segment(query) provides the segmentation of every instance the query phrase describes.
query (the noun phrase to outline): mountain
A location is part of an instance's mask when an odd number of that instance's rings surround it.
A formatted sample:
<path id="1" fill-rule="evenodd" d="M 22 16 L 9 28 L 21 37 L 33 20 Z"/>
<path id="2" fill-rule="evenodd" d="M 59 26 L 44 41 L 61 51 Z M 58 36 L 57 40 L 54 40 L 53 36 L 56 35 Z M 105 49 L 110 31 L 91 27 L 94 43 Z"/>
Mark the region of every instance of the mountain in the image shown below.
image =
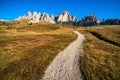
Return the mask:
<path id="1" fill-rule="evenodd" d="M 53 14 L 51 16 L 50 14 L 50 18 L 53 20 L 51 21 L 56 21 L 55 18 L 56 18 Z"/>
<path id="2" fill-rule="evenodd" d="M 81 20 L 79 22 L 78 21 L 79 25 L 84 26 L 93 26 L 98 24 L 98 20 L 96 15 L 89 15 L 87 16 L 86 16 Z"/>
<path id="3" fill-rule="evenodd" d="M 55 23 L 54 19 L 50 18 L 50 16 L 46 13 L 42 13 L 40 17 L 39 21 L 44 21 L 50 23 Z"/>
<path id="4" fill-rule="evenodd" d="M 65 11 L 61 13 L 58 17 L 57 22 L 66 22 L 77 21 L 77 18 L 74 16 L 70 16 L 70 15 L 68 11 Z"/>
<path id="5" fill-rule="evenodd" d="M 77 20 L 76 16 L 70 16 L 69 12 L 68 11 L 64 11 L 59 15 L 58 16 L 50 15 L 50 16 L 46 13 L 42 13 L 42 14 L 35 12 L 33 13 L 29 12 L 25 15 L 21 17 L 20 17 L 17 19 L 15 20 L 28 19 L 30 22 L 35 23 L 43 21 L 54 24 L 57 23 L 71 22 L 77 21 Z"/>
<path id="6" fill-rule="evenodd" d="M 20 17 L 15 20 L 18 20 L 25 19 L 29 20 L 29 23 L 35 23 L 43 21 L 46 22 L 54 24 L 65 24 L 77 26 L 88 26 L 101 25 L 116 24 L 120 24 L 120 20 L 118 19 L 109 19 L 101 21 L 99 21 L 96 15 L 90 15 L 86 16 L 80 20 L 77 19 L 77 17 L 72 15 L 73 16 L 70 15 L 68 11 L 64 11 L 57 16 L 53 15 L 54 14 L 50 15 L 48 14 L 44 12 L 44 13 L 37 12 L 39 13 L 35 12 L 31 13 L 30 10 L 28 13 L 23 16 Z M 3 21 L 2 18 L 0 21 Z"/>
<path id="7" fill-rule="evenodd" d="M 50 17 L 47 13 L 42 13 L 42 14 L 35 12 L 34 13 L 28 12 L 27 14 L 21 17 L 20 17 L 17 19 L 15 20 L 28 19 L 30 22 L 35 23 L 43 21 L 50 23 L 55 23 Z"/>

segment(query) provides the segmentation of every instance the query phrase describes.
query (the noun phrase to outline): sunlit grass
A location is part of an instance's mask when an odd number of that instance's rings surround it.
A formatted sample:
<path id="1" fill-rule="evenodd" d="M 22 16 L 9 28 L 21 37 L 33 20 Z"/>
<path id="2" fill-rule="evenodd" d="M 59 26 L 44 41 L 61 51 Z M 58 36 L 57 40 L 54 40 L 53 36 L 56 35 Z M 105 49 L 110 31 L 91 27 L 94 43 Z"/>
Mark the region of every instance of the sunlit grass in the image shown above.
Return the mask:
<path id="1" fill-rule="evenodd" d="M 66 47 L 73 41 L 76 39 L 77 35 L 72 32 L 73 30 L 72 28 L 66 27 L 61 27 L 61 25 L 58 25 L 57 27 L 53 25 L 52 26 L 47 24 L 47 25 L 43 27 L 42 24 L 33 24 L 28 28 L 24 27 L 26 28 L 22 30 L 28 30 L 20 33 L 19 30 L 20 28 L 16 28 L 8 29 L 7 28 L 0 33 L 0 71 L 0 80 L 32 80 L 30 79 L 36 80 L 41 79 L 44 74 L 44 72 L 49 64 L 50 64 L 56 55 L 62 50 Z M 29 31 L 31 31 L 37 34 L 32 35 L 34 34 L 30 32 Z M 28 31 L 29 33 L 29 35 L 24 33 L 27 33 Z M 13 32 L 14 29 L 17 32 Z M 65 30 L 65 31 L 62 30 L 66 29 Z M 42 33 L 45 32 L 47 33 Z M 34 28 L 35 26 L 35 30 Z M 43 32 L 42 30 L 43 28 Z M 39 28 L 40 27 L 42 28 Z M 56 29 L 53 29 L 54 28 Z"/>
<path id="2" fill-rule="evenodd" d="M 112 40 L 113 41 L 115 40 L 113 39 L 118 39 L 119 34 L 117 33 L 120 31 L 120 27 L 116 27 L 112 26 L 114 27 L 97 27 L 89 29 L 81 29 L 80 32 L 83 33 L 84 36 L 85 34 L 86 40 L 84 43 L 84 48 L 83 55 L 81 57 L 80 65 L 86 80 L 119 80 L 120 78 L 120 59 L 119 61 L 120 57 L 120 47 L 119 47 L 103 40 L 98 39 L 98 38 L 90 33 L 92 31 L 94 31 L 100 34 L 108 39 Z M 115 41 L 117 42 L 120 40 Z M 117 36 L 112 36 L 115 35 Z M 109 38 L 108 36 L 109 34 Z"/>

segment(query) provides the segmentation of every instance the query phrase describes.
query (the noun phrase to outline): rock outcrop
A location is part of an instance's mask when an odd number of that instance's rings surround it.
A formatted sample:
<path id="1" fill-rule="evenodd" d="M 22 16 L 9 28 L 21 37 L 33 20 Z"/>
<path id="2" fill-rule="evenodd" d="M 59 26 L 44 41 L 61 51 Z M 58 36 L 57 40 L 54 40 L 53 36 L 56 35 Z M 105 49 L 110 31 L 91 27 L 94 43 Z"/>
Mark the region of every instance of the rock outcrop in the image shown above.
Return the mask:
<path id="1" fill-rule="evenodd" d="M 17 19 L 16 20 L 24 19 L 28 19 L 30 22 L 35 23 L 43 21 L 50 23 L 55 23 L 55 21 L 51 19 L 49 15 L 46 13 L 42 13 L 42 14 L 35 12 L 33 14 L 30 12 L 27 13 L 27 14 L 21 17 L 20 17 Z"/>
<path id="2" fill-rule="evenodd" d="M 71 16 L 71 21 L 76 22 L 77 22 L 77 20 L 76 16 Z"/>
<path id="3" fill-rule="evenodd" d="M 29 20 L 29 23 L 35 23 L 43 21 L 46 22 L 54 24 L 66 24 L 76 26 L 88 26 L 103 25 L 120 25 L 120 19 L 109 19 L 103 20 L 105 19 L 101 20 L 98 20 L 96 15 L 90 15 L 86 16 L 80 20 L 77 20 L 77 17 L 72 15 L 73 16 L 70 15 L 68 11 L 64 11 L 61 13 L 59 14 L 61 15 L 55 16 L 52 14 L 53 15 L 49 15 L 46 13 L 42 13 L 42 14 L 35 12 L 33 13 L 29 11 L 26 15 L 18 17 L 18 18 L 14 20 L 17 20 L 25 19 Z M 8 21 L 6 20 L 0 19 L 0 21 Z"/>
<path id="4" fill-rule="evenodd" d="M 68 12 L 66 11 L 62 12 L 58 17 L 57 23 L 58 22 L 69 22 L 70 20 L 70 16 Z"/>
<path id="5" fill-rule="evenodd" d="M 86 16 L 81 20 L 79 21 L 78 25 L 81 26 L 79 25 L 84 26 L 90 26 L 97 25 L 98 20 L 96 15 L 88 15 L 90 16 Z"/>
<path id="6" fill-rule="evenodd" d="M 74 16 L 70 16 L 69 12 L 67 11 L 65 11 L 61 13 L 58 17 L 57 22 L 72 22 L 77 21 L 77 18 Z"/>
<path id="7" fill-rule="evenodd" d="M 18 18 L 17 20 L 24 19 L 28 19 L 30 23 L 33 22 L 31 23 L 35 23 L 43 21 L 54 24 L 65 24 L 77 26 L 92 26 L 102 24 L 120 24 L 120 21 L 118 19 L 112 20 L 108 20 L 100 22 L 102 21 L 98 21 L 97 16 L 95 15 L 90 15 L 86 16 L 82 19 L 78 21 L 76 16 L 71 15 L 73 16 L 71 16 L 68 11 L 64 11 L 61 13 L 59 14 L 61 15 L 55 16 L 52 14 L 53 15 L 49 15 L 46 13 L 41 13 L 41 14 L 36 12 L 32 13 L 33 12 L 28 12 L 27 14 L 23 16 Z"/>
<path id="8" fill-rule="evenodd" d="M 52 13 L 52 15 L 50 15 L 50 18 L 53 20 L 51 21 L 55 21 L 55 17 Z"/>
<path id="9" fill-rule="evenodd" d="M 34 12 L 32 16 L 31 21 L 35 23 L 38 22 L 39 22 L 39 20 L 41 16 L 41 14 L 36 12 Z"/>
<path id="10" fill-rule="evenodd" d="M 50 23 L 55 23 L 55 21 L 51 19 L 49 15 L 46 13 L 42 13 L 40 18 L 39 21 L 44 21 Z"/>
<path id="11" fill-rule="evenodd" d="M 76 16 L 70 16 L 69 12 L 67 11 L 65 11 L 63 12 L 58 16 L 50 15 L 50 16 L 46 13 L 42 13 L 42 14 L 35 12 L 33 13 L 29 12 L 25 15 L 21 17 L 20 17 L 17 19 L 16 20 L 24 19 L 28 19 L 30 22 L 35 23 L 43 21 L 54 24 L 55 23 L 63 23 L 61 24 L 65 23 L 70 24 L 72 22 L 78 21 L 77 20 Z"/>

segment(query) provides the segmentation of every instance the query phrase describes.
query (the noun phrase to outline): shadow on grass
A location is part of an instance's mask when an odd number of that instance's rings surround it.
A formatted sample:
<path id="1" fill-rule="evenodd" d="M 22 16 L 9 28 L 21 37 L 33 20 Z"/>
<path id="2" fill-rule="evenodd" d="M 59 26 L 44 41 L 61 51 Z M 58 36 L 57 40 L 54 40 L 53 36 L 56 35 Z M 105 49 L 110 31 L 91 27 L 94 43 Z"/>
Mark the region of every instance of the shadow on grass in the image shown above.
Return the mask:
<path id="1" fill-rule="evenodd" d="M 99 39 L 109 43 L 114 45 L 120 47 L 120 44 L 116 42 L 110 40 L 105 37 L 104 37 L 98 33 L 94 31 L 89 31 L 91 34 L 95 36 Z"/>

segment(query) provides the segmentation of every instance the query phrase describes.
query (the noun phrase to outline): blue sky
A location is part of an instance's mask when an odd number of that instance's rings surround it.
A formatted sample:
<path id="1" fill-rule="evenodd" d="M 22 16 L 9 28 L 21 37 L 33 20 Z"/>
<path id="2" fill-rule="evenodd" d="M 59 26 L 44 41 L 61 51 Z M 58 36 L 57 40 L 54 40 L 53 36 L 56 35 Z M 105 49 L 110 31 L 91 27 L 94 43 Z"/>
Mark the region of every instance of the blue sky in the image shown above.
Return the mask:
<path id="1" fill-rule="evenodd" d="M 40 12 L 42 12 L 40 13 L 45 12 L 49 14 L 53 14 L 58 15 L 63 11 L 65 10 L 70 11 L 68 12 L 72 15 L 76 15 L 78 18 L 79 19 L 83 18 L 84 16 L 92 14 L 96 14 L 98 17 L 98 19 L 101 19 L 106 18 L 104 19 L 111 18 L 120 18 L 120 0 L 0 0 L 0 18 L 2 18 L 6 20 L 14 20 L 16 18 L 25 14 L 29 11 L 33 12 L 35 11 Z"/>

